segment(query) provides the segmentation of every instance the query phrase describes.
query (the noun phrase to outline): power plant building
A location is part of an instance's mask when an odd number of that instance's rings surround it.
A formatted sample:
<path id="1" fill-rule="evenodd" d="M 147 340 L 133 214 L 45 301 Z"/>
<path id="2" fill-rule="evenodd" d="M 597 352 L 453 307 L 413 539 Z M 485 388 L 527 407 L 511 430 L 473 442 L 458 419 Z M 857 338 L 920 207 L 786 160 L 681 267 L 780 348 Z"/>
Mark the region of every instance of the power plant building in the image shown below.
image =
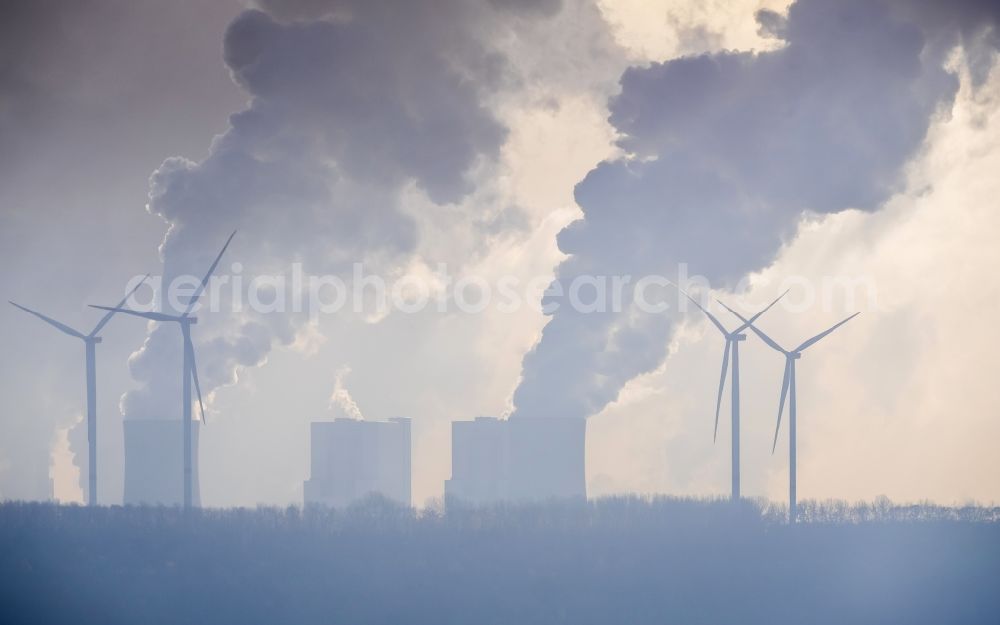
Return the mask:
<path id="1" fill-rule="evenodd" d="M 173 505 L 182 505 L 184 492 L 183 471 L 183 457 L 184 445 L 182 421 L 178 419 L 125 419 L 123 423 L 124 431 L 124 504 Z M 198 449 L 200 421 L 192 421 L 192 502 L 194 506 L 200 506 Z"/>
<path id="2" fill-rule="evenodd" d="M 445 483 L 445 494 L 447 498 L 456 498 L 468 503 L 481 504 L 508 499 L 508 468 L 509 447 L 507 422 L 495 418 L 479 417 L 472 421 L 457 421 L 452 423 L 452 478 Z"/>
<path id="3" fill-rule="evenodd" d="M 473 504 L 482 504 L 501 501 L 528 501 L 555 498 L 586 498 L 585 469 L 585 444 L 586 420 L 563 418 L 519 418 L 506 420 L 480 417 L 472 421 L 452 422 L 452 476 L 445 484 L 445 497 Z"/>
<path id="4" fill-rule="evenodd" d="M 311 439 L 310 478 L 304 482 L 304 501 L 306 505 L 313 504 L 342 507 L 375 493 L 406 506 L 411 505 L 411 431 L 410 418 L 396 418 L 382 422 L 341 418 L 325 422 L 311 423 Z"/>

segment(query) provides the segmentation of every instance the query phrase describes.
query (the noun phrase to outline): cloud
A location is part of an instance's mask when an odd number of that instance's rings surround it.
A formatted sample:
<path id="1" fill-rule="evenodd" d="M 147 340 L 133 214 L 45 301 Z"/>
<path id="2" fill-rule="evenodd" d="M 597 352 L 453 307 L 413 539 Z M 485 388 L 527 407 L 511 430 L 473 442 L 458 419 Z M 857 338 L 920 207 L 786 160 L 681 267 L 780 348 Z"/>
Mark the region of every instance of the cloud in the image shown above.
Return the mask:
<path id="1" fill-rule="evenodd" d="M 768 52 L 707 54 L 631 68 L 621 78 L 621 93 L 610 102 L 610 120 L 620 134 L 619 145 L 628 155 L 599 165 L 578 184 L 574 194 L 585 216 L 560 232 L 559 247 L 571 256 L 559 267 L 558 278 L 565 285 L 577 275 L 673 273 L 682 262 L 720 287 L 769 264 L 793 232 L 803 211 L 829 214 L 849 208 L 875 210 L 900 186 L 902 168 L 920 148 L 936 111 L 949 109 L 957 89 L 958 79 L 943 68 L 943 50 L 929 50 L 923 26 L 886 2 L 802 0 L 791 6 L 780 28 L 774 14 L 761 15 L 771 31 L 784 33 L 785 46 Z M 672 315 L 578 313 L 563 305 L 546 326 L 540 341 L 524 360 L 522 381 L 514 395 L 515 417 L 591 416 L 616 398 L 625 382 L 660 365 L 676 318 Z"/>
<path id="2" fill-rule="evenodd" d="M 828 310 L 817 302 L 799 315 L 777 308 L 762 319 L 762 327 L 779 342 L 795 344 L 859 308 L 863 314 L 806 353 L 797 371 L 799 395 L 799 494 L 802 499 L 870 499 L 883 494 L 897 501 L 931 500 L 950 505 L 974 499 L 984 502 L 1000 500 L 1000 457 L 993 451 L 1000 427 L 997 417 L 998 391 L 982 373 L 1000 336 L 1000 328 L 992 321 L 1000 295 L 1000 284 L 991 275 L 1000 261 L 1000 248 L 992 244 L 1000 219 L 995 207 L 1000 179 L 989 174 L 1000 166 L 1000 68 L 996 66 L 987 81 L 974 88 L 971 76 L 962 68 L 962 85 L 950 116 L 935 118 L 923 148 L 907 167 L 905 191 L 890 198 L 879 212 L 848 211 L 809 218 L 769 268 L 753 274 L 745 297 L 725 296 L 726 302 L 748 310 L 770 297 L 789 274 L 803 277 L 808 286 L 819 289 L 830 276 L 861 277 L 877 286 L 877 306 L 836 296 Z M 722 338 L 706 319 L 692 315 L 675 335 L 670 356 L 653 373 L 630 380 L 618 398 L 588 423 L 588 468 L 592 482 L 601 474 L 613 477 L 613 492 L 667 492 L 680 496 L 728 493 L 730 429 L 723 423 L 713 445 L 712 431 Z M 744 494 L 785 501 L 788 486 L 787 407 L 776 454 L 771 453 L 784 359 L 752 336 L 741 350 L 742 470 Z M 788 298 L 802 302 L 803 288 L 791 291 Z"/>
<path id="3" fill-rule="evenodd" d="M 209 156 L 201 162 L 170 158 L 151 176 L 149 209 L 171 226 L 161 248 L 166 285 L 176 276 L 204 272 L 229 229 L 240 229 L 227 258 L 244 263 L 248 279 L 262 271 L 281 271 L 297 260 L 310 273 L 343 273 L 354 262 L 364 262 L 369 273 L 398 271 L 409 263 L 419 244 L 418 220 L 406 202 L 417 191 L 433 206 L 458 206 L 474 189 L 473 171 L 497 160 L 508 131 L 492 107 L 498 92 L 519 85 L 516 73 L 493 33 L 529 32 L 534 21 L 551 14 L 551 3 L 507 2 L 481 6 L 455 0 L 438 2 L 436 11 L 424 4 L 380 2 L 269 2 L 239 15 L 227 28 L 223 56 L 235 81 L 251 96 L 247 108 L 230 116 L 230 130 L 214 139 Z M 235 382 L 239 368 L 262 364 L 275 344 L 291 345 L 304 327 L 302 315 L 243 314 L 209 316 L 195 331 L 204 391 Z M 133 376 L 142 386 L 125 397 L 121 407 L 128 418 L 170 416 L 178 395 L 179 337 L 175 327 L 156 327 L 129 362 Z"/>
<path id="4" fill-rule="evenodd" d="M 986 79 L 1000 45 L 1000 5 L 990 0 L 958 0 L 954 2 L 943 3 L 932 0 L 899 0 L 892 5 L 894 10 L 919 24 L 928 38 L 930 47 L 940 53 L 960 44 L 967 61 L 973 86 L 979 87 Z"/>

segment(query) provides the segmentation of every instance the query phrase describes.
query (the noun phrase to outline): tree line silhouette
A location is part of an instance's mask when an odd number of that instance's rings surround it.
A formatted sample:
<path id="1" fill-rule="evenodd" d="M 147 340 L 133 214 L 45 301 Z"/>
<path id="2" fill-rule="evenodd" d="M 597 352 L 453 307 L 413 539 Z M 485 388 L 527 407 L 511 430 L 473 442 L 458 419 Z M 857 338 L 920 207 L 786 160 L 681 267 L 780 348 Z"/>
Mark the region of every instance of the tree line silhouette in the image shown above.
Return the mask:
<path id="1" fill-rule="evenodd" d="M 0 622 L 135 623 L 760 623 L 991 622 L 1000 614 L 1000 508 L 976 506 L 895 505 L 883 498 L 870 503 L 802 502 L 799 525 L 787 526 L 785 507 L 765 501 L 626 497 L 483 507 L 439 502 L 418 512 L 375 497 L 345 509 L 309 508 L 203 509 L 190 511 L 161 507 L 86 507 L 12 502 L 0 505 Z"/>

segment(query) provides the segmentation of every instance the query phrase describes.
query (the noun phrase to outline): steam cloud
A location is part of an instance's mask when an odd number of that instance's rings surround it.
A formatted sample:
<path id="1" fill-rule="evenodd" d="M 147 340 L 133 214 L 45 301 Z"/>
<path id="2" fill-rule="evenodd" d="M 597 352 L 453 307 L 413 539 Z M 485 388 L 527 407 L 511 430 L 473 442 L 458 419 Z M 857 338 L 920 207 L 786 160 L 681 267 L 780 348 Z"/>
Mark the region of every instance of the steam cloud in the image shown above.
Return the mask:
<path id="1" fill-rule="evenodd" d="M 491 33 L 516 20 L 547 16 L 559 9 L 559 3 L 496 0 L 482 5 L 456 0 L 421 3 L 350 0 L 317 2 L 266 0 L 262 10 L 245 11 L 228 26 L 223 56 L 234 78 L 251 96 L 247 108 L 231 116 L 229 130 L 214 140 L 209 156 L 199 164 L 180 158 L 169 158 L 151 177 L 149 209 L 170 224 L 162 249 L 165 285 L 179 275 L 202 275 L 230 229 L 241 230 L 221 268 L 240 260 L 249 278 L 260 270 L 278 271 L 299 260 L 310 273 L 338 273 L 360 260 L 373 272 L 401 265 L 413 252 L 418 240 L 414 220 L 402 210 L 400 194 L 412 184 L 436 204 L 456 203 L 472 190 L 468 174 L 481 161 L 495 159 L 507 131 L 486 104 L 486 98 L 510 77 L 508 62 L 489 42 Z M 292 343 L 303 320 L 293 315 L 209 314 L 194 332 L 204 391 L 235 382 L 239 367 L 261 365 L 274 345 Z M 130 361 L 130 371 L 141 387 L 122 398 L 125 418 L 175 418 L 180 382 L 180 342 L 176 328 L 166 325 L 154 328 Z"/>
<path id="2" fill-rule="evenodd" d="M 345 384 L 345 380 L 351 371 L 350 366 L 344 366 L 338 369 L 334 377 L 334 388 L 329 401 L 329 406 L 335 418 L 347 418 L 357 420 L 364 420 L 365 418 L 358 405 L 351 395 Z"/>
<path id="3" fill-rule="evenodd" d="M 784 40 L 784 47 L 767 53 L 723 53 L 683 58 L 626 70 L 609 112 L 627 157 L 598 165 L 575 189 L 584 216 L 559 234 L 559 248 L 570 256 L 556 272 L 564 285 L 580 274 L 660 274 L 683 262 L 718 283 L 730 282 L 770 262 L 804 211 L 875 210 L 899 185 L 901 168 L 922 144 L 933 114 L 951 105 L 958 79 L 942 67 L 946 54 L 958 42 L 978 68 L 993 58 L 996 11 L 990 3 L 963 2 L 946 10 L 934 2 L 799 0 L 785 16 L 763 10 L 757 15 L 762 32 Z M 248 276 L 302 261 L 307 271 L 335 274 L 360 259 L 374 272 L 403 265 L 418 247 L 416 224 L 402 206 L 401 194 L 412 185 L 437 204 L 458 203 L 473 190 L 472 173 L 479 163 L 495 160 L 507 132 L 489 105 L 497 93 L 517 82 L 508 56 L 517 52 L 494 42 L 508 29 L 556 15 L 563 7 L 557 2 L 440 0 L 434 4 L 320 0 L 261 0 L 262 9 L 241 14 L 227 30 L 223 56 L 235 79 L 252 97 L 247 108 L 231 117 L 231 129 L 217 138 L 204 162 L 169 158 L 152 176 L 149 209 L 171 224 L 162 248 L 165 279 L 202 272 L 231 228 L 241 228 L 227 261 L 243 261 Z M 580 314 L 563 305 L 546 326 L 539 344 L 525 357 L 512 417 L 590 416 L 615 399 L 625 382 L 661 363 L 675 318 L 635 312 Z M 293 315 L 238 314 L 210 316 L 195 332 L 205 390 L 234 382 L 239 367 L 261 365 L 274 345 L 293 343 L 302 320 Z M 140 387 L 121 402 L 127 418 L 173 416 L 179 389 L 180 352 L 175 327 L 157 327 L 129 363 Z M 588 50 L 578 41 L 573 53 Z"/>
<path id="4" fill-rule="evenodd" d="M 874 211 L 899 187 L 902 167 L 921 145 L 935 111 L 949 109 L 957 89 L 958 78 L 944 69 L 945 54 L 961 42 L 971 63 L 991 59 L 997 38 L 995 2 L 915 3 L 861 0 L 800 0 L 783 16 L 767 10 L 756 15 L 763 34 L 783 39 L 785 46 L 770 52 L 709 54 L 631 68 L 621 78 L 621 93 L 610 101 L 610 120 L 620 134 L 619 145 L 629 156 L 596 166 L 575 189 L 575 197 L 585 216 L 559 233 L 559 248 L 571 256 L 559 266 L 556 279 L 565 289 L 575 276 L 585 275 L 667 273 L 683 262 L 715 284 L 726 284 L 769 264 L 804 212 L 831 213 L 850 208 Z M 582 314 L 562 305 L 544 329 L 541 340 L 523 361 L 523 378 L 515 393 L 513 418 L 589 417 L 615 400 L 626 382 L 662 363 L 676 316 L 635 311 Z"/>

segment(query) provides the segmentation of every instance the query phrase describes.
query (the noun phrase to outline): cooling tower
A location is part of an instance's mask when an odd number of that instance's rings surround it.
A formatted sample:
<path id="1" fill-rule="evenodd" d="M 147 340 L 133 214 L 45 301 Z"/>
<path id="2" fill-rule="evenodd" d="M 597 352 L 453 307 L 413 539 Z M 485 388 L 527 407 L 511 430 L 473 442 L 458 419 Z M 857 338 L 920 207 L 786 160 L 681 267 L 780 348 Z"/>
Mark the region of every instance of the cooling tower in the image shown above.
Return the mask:
<path id="1" fill-rule="evenodd" d="M 342 507 L 372 494 L 378 494 L 407 506 L 411 505 L 411 439 L 409 419 L 399 418 L 383 422 L 342 419 L 326 422 L 311 423 L 310 462 L 310 478 L 304 482 L 304 503 Z"/>
<path id="2" fill-rule="evenodd" d="M 455 498 L 469 503 L 480 504 L 507 499 L 507 477 L 508 433 L 507 422 L 495 418 L 479 417 L 472 421 L 457 421 L 452 423 L 452 478 L 445 483 L 445 494 L 447 498 Z"/>
<path id="3" fill-rule="evenodd" d="M 124 504 L 183 505 L 183 435 L 182 420 L 127 419 L 123 422 L 125 447 L 124 482 L 124 493 L 123 500 Z M 200 506 L 198 449 L 200 422 L 192 421 L 192 499 L 194 506 Z"/>
<path id="4" fill-rule="evenodd" d="M 481 417 L 472 421 L 452 422 L 452 476 L 445 484 L 445 497 L 475 504 L 503 501 L 527 501 L 554 498 L 586 498 L 585 475 L 585 442 L 586 420 L 573 418 L 523 418 L 508 420 Z"/>
<path id="5" fill-rule="evenodd" d="M 585 473 L 585 442 L 586 420 L 577 418 L 518 418 L 507 421 L 509 429 L 509 476 L 508 495 L 513 500 L 536 500 L 552 498 L 586 498 Z"/>

